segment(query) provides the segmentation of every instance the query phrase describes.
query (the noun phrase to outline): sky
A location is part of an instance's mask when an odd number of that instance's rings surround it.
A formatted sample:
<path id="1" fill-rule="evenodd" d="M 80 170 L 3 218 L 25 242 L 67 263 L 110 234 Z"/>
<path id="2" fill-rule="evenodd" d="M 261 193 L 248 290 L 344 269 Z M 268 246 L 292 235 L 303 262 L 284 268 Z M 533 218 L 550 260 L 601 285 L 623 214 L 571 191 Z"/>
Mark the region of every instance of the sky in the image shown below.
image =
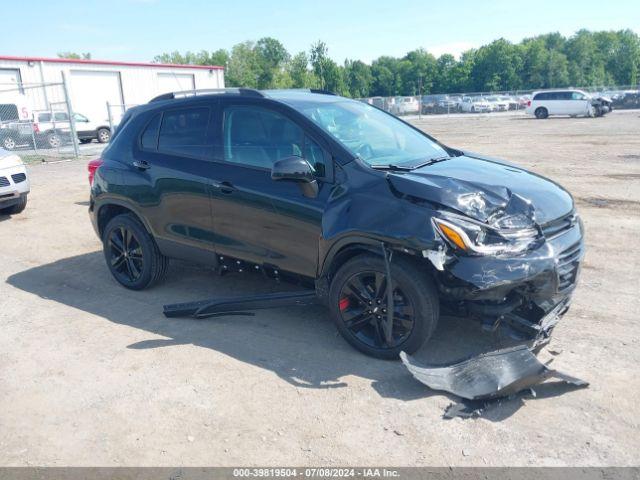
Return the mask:
<path id="1" fill-rule="evenodd" d="M 480 46 L 502 37 L 514 42 L 538 34 L 556 31 L 568 36 L 583 28 L 594 30 L 616 30 L 631 28 L 640 34 L 640 0 L 590 0 L 574 1 L 552 0 L 496 0 L 489 2 L 461 0 L 422 1 L 412 0 L 322 0 L 240 1 L 114 0 L 105 1 L 33 0 L 29 2 L 6 2 L 2 17 L 14 19 L 3 23 L 1 31 L 0 55 L 55 57 L 61 51 L 90 52 L 94 59 L 130 61 L 151 61 L 156 54 L 172 51 L 229 49 L 236 43 L 268 36 L 279 39 L 291 54 L 307 50 L 314 41 L 323 40 L 329 48 L 329 56 L 341 64 L 346 58 L 370 62 L 381 55 L 402 56 L 411 50 L 422 47 L 437 56 L 447 52 L 456 55 L 467 49 Z"/>

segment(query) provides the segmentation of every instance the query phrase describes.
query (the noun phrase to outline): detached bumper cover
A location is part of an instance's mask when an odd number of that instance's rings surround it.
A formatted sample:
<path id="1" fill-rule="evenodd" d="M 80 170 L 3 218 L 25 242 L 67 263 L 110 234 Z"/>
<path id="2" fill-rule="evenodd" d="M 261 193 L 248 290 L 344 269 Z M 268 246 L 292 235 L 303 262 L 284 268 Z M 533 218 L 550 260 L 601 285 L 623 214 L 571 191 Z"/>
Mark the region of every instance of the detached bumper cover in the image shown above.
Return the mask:
<path id="1" fill-rule="evenodd" d="M 468 400 L 484 400 L 510 396 L 540 384 L 550 378 L 554 378 L 568 384 L 579 387 L 589 386 L 587 382 L 552 369 L 541 363 L 525 345 L 513 348 L 495 351 L 478 356 L 453 365 L 436 367 L 421 365 L 405 353 L 401 352 L 400 357 L 403 363 L 416 379 L 430 388 L 436 390 L 449 392 Z"/>

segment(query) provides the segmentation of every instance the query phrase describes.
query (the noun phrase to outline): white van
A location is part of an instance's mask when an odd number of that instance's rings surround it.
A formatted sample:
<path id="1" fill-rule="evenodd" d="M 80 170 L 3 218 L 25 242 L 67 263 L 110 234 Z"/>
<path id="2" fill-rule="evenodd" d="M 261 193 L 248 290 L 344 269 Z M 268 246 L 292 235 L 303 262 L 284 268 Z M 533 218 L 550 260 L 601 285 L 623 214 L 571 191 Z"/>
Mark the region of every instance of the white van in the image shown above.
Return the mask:
<path id="1" fill-rule="evenodd" d="M 568 89 L 564 90 L 559 90 L 536 92 L 533 93 L 532 100 L 528 102 L 526 113 L 534 116 L 539 119 L 544 119 L 551 115 L 590 116 L 594 116 L 595 112 L 591 96 L 585 92 L 580 90 L 575 90 Z"/>

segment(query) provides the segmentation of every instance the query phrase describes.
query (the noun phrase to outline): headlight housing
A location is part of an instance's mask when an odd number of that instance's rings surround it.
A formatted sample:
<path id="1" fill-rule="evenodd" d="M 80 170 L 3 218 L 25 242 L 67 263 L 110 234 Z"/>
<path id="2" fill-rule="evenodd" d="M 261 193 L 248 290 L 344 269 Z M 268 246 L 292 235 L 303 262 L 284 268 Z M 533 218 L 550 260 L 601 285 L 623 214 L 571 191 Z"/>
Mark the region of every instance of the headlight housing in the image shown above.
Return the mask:
<path id="1" fill-rule="evenodd" d="M 441 214 L 442 216 L 433 218 L 433 223 L 437 231 L 448 244 L 471 255 L 494 255 L 502 253 L 509 253 L 513 254 L 525 251 L 533 247 L 542 238 L 539 229 L 532 225 L 525 227 L 519 226 L 512 229 L 512 222 L 496 222 L 490 225 L 454 214 Z M 515 225 L 521 223 L 516 221 Z"/>

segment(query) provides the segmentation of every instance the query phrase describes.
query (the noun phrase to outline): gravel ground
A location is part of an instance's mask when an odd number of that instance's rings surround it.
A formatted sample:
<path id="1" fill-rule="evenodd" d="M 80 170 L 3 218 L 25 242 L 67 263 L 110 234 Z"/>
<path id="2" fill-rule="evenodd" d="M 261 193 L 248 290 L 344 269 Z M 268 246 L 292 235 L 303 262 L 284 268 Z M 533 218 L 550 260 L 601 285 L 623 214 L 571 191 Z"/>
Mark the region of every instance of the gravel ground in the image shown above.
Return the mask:
<path id="1" fill-rule="evenodd" d="M 539 121 L 520 116 L 431 117 L 413 122 L 447 144 L 505 158 L 560 182 L 574 194 L 587 229 L 587 256 L 573 306 L 558 327 L 549 350 L 540 353 L 543 361 L 553 357 L 555 367 L 592 382 L 590 388 L 563 393 L 554 386 L 539 389 L 537 399 L 507 402 L 480 419 L 442 420 L 443 410 L 454 398 L 429 390 L 411 378 L 399 362 L 378 361 L 359 354 L 340 338 L 322 307 L 260 311 L 253 317 L 235 317 L 204 321 L 163 318 L 162 303 L 200 299 L 211 295 L 271 291 L 281 287 L 251 275 L 217 278 L 210 270 L 183 263 L 173 263 L 166 283 L 147 292 L 130 292 L 118 286 L 109 275 L 87 215 L 86 160 L 30 166 L 32 193 L 25 213 L 0 219 L 0 466 L 43 465 L 110 466 L 131 465 L 391 465 L 395 466 L 544 465 L 638 465 L 640 414 L 638 368 L 640 361 L 639 291 L 640 251 L 636 243 L 640 233 L 640 114 L 631 110 L 596 119 L 553 119 Z M 449 361 L 492 346 L 493 339 L 463 319 L 443 318 L 434 339 L 416 355 L 421 361 Z"/>

